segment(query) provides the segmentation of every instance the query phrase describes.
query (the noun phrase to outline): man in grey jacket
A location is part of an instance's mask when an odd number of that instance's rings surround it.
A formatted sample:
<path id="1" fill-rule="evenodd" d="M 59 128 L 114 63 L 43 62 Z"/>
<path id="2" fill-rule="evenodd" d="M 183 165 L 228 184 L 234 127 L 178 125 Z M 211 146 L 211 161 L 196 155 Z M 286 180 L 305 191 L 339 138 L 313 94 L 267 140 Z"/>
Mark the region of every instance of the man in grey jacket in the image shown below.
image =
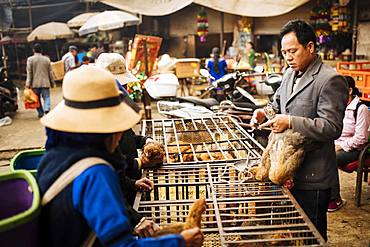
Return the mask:
<path id="1" fill-rule="evenodd" d="M 54 87 L 54 80 L 51 66 L 49 58 L 41 54 L 42 49 L 40 44 L 35 44 L 33 48 L 34 55 L 27 59 L 27 71 L 26 88 L 31 88 L 38 95 L 40 102 L 39 108 L 37 108 L 38 116 L 40 118 L 45 114 L 47 114 L 50 110 L 50 87 Z M 44 102 L 44 108 L 42 105 L 41 96 Z"/>
<path id="2" fill-rule="evenodd" d="M 306 150 L 305 158 L 295 174 L 291 192 L 326 241 L 327 239 L 327 218 L 326 214 L 330 196 L 330 188 L 338 182 L 338 173 L 336 167 L 336 161 L 334 141 L 340 136 L 342 128 L 342 122 L 348 98 L 348 89 L 346 81 L 330 67 L 324 64 L 316 53 L 316 38 L 313 28 L 305 22 L 300 20 L 294 20 L 287 23 L 281 30 L 281 51 L 289 67 L 283 77 L 283 81 L 274 98 L 273 104 L 278 114 L 272 119 L 261 125 L 260 128 L 271 126 L 273 132 L 282 132 L 289 128 L 313 140 L 314 145 Z M 256 125 L 263 122 L 265 118 L 264 110 L 255 110 L 252 119 L 252 124 Z"/>

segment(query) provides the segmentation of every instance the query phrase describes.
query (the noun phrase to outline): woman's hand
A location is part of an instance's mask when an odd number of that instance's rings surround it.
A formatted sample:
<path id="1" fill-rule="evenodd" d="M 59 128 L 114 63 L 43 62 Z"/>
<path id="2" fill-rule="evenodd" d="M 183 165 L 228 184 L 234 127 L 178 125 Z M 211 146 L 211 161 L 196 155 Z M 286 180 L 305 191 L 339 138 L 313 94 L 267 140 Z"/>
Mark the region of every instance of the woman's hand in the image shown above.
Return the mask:
<path id="1" fill-rule="evenodd" d="M 144 217 L 144 220 L 139 222 L 139 223 L 134 229 L 134 231 L 138 236 L 143 237 L 151 237 L 154 233 L 155 232 L 159 230 L 159 226 L 154 222 L 150 220 L 146 220 Z"/>
<path id="2" fill-rule="evenodd" d="M 135 184 L 136 189 L 140 191 L 149 191 L 153 190 L 154 186 L 154 184 L 150 179 L 143 177 L 145 178 L 142 178 L 136 181 Z"/>

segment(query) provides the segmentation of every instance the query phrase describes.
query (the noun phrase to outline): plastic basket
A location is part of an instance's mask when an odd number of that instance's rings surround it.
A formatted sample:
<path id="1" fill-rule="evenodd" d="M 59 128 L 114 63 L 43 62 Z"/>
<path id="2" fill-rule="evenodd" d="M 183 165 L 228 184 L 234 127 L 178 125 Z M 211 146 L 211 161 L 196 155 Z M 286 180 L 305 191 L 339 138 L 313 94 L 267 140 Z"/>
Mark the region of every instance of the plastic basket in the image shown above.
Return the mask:
<path id="1" fill-rule="evenodd" d="M 340 74 L 349 76 L 353 77 L 356 83 L 356 87 L 360 90 L 361 94 L 361 100 L 366 101 L 370 101 L 370 61 L 366 62 L 341 62 L 337 63 L 337 70 Z"/>
<path id="2" fill-rule="evenodd" d="M 36 149 L 34 150 L 28 150 L 17 153 L 13 158 L 10 163 L 10 169 L 11 171 L 24 170 L 30 171 L 32 175 L 36 176 L 38 164 L 42 157 L 45 151 L 44 149 Z"/>
<path id="3" fill-rule="evenodd" d="M 39 246 L 38 218 L 40 206 L 40 196 L 38 187 L 35 179 L 30 172 L 24 171 L 17 171 L 0 175 L 0 196 L 1 200 L 0 207 L 0 240 L 1 246 Z"/>

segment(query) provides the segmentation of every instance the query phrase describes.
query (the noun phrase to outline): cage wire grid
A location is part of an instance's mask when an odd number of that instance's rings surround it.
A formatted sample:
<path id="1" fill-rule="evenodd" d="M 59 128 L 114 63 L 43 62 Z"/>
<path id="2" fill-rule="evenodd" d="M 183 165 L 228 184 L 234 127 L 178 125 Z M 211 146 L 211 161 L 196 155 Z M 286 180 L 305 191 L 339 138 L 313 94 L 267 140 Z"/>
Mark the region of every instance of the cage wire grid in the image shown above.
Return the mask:
<path id="1" fill-rule="evenodd" d="M 144 193 L 138 193 L 133 207 L 147 218 L 151 219 L 161 226 L 165 226 L 173 222 L 184 222 L 188 215 L 189 210 L 193 202 L 199 198 L 205 198 L 207 203 L 207 210 L 202 216 L 202 227 L 205 237 L 204 246 L 323 246 L 325 242 L 288 190 L 268 182 L 260 182 L 251 179 L 240 181 L 239 171 L 230 161 L 225 163 L 185 164 L 178 166 L 164 167 L 157 170 L 146 170 L 143 175 L 153 180 L 155 185 L 153 191 Z"/>
<path id="2" fill-rule="evenodd" d="M 201 163 L 227 161 L 234 160 L 247 159 L 251 162 L 258 162 L 262 154 L 263 148 L 252 136 L 241 127 L 238 124 L 235 120 L 228 116 L 216 116 L 211 118 L 187 119 L 172 119 L 144 120 L 142 123 L 142 135 L 147 136 L 161 143 L 165 146 L 166 156 L 165 164 L 196 163 Z"/>
<path id="3" fill-rule="evenodd" d="M 151 219 L 162 226 L 175 222 L 184 222 L 188 216 L 189 209 L 194 201 L 199 198 L 206 198 L 207 208 L 202 217 L 202 227 L 205 237 L 204 246 L 270 246 L 274 245 L 287 246 L 324 246 L 325 242 L 289 191 L 283 187 L 267 182 L 256 181 L 236 165 L 238 160 L 245 160 L 247 164 L 255 164 L 259 162 L 264 148 L 230 116 L 216 116 L 211 118 L 189 119 L 172 119 L 146 120 L 142 122 L 142 134 L 164 144 L 166 152 L 166 163 L 158 170 L 145 170 L 143 175 L 152 180 L 155 185 L 152 192 L 137 193 L 134 208 L 143 214 L 146 218 Z"/>

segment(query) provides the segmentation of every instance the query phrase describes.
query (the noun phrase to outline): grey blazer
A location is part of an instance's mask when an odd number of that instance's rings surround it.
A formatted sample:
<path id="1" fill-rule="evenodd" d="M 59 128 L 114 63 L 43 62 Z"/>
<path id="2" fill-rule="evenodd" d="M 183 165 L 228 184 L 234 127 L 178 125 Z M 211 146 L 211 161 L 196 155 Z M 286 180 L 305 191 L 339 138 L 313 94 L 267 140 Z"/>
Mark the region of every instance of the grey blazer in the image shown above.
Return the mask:
<path id="1" fill-rule="evenodd" d="M 340 137 L 342 131 L 344 114 L 348 99 L 348 87 L 344 78 L 338 74 L 329 66 L 322 63 L 321 59 L 318 56 L 309 66 L 303 75 L 293 94 L 292 91 L 295 72 L 289 68 L 284 75 L 281 86 L 276 92 L 273 103 L 276 108 L 279 109 L 279 113 L 291 115 L 291 119 L 292 129 L 300 133 L 314 141 L 315 146 L 307 150 L 303 162 L 297 171 L 294 178 L 295 188 L 300 189 L 328 189 L 338 182 L 338 175 L 335 152 L 334 140 Z"/>
<path id="2" fill-rule="evenodd" d="M 30 86 L 33 88 L 50 88 L 50 86 L 54 84 L 54 80 L 51 66 L 49 58 L 38 53 L 35 53 L 35 54 L 27 59 L 27 73 L 26 86 Z"/>

